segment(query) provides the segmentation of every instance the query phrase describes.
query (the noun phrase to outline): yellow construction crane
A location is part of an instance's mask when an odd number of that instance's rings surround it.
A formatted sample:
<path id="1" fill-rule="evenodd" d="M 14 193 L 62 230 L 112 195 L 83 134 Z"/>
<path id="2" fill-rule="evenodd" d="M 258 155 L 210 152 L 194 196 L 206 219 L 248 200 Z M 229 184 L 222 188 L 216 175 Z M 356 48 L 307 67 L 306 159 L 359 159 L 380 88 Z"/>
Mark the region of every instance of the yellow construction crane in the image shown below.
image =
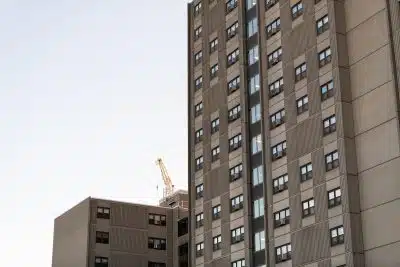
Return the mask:
<path id="1" fill-rule="evenodd" d="M 162 176 L 165 187 L 164 190 L 164 198 L 169 196 L 172 195 L 173 191 L 173 186 L 172 181 L 163 162 L 161 158 L 158 158 L 156 161 L 156 165 L 158 165 L 161 171 Z"/>

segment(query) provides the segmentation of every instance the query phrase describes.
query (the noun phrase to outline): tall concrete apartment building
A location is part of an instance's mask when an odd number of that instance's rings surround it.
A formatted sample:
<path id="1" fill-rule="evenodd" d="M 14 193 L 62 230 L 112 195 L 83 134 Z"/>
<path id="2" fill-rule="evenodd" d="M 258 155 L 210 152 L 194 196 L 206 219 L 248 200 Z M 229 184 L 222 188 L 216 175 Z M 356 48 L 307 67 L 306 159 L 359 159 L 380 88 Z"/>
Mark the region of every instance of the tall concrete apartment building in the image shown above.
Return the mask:
<path id="1" fill-rule="evenodd" d="M 52 267 L 176 267 L 188 267 L 188 212 L 187 208 L 188 196 L 186 191 L 177 191 L 174 195 L 162 201 L 159 206 L 152 206 L 112 201 L 102 199 L 88 198 L 55 219 L 54 228 L 53 255 Z"/>
<path id="2" fill-rule="evenodd" d="M 188 65 L 189 159 L 190 261 L 192 267 L 248 267 L 275 266 L 334 267 L 343 266 L 400 267 L 400 133 L 399 129 L 400 39 L 400 4 L 397 0 L 196 0 L 188 4 Z"/>

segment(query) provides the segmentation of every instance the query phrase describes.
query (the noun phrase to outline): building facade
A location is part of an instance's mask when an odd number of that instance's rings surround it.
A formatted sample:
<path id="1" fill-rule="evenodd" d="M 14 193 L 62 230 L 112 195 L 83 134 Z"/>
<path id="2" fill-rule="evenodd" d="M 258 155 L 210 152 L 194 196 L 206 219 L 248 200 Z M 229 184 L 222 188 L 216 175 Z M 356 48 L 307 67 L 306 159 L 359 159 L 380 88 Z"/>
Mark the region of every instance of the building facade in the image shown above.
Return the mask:
<path id="1" fill-rule="evenodd" d="M 188 267 L 188 214 L 187 205 L 182 206 L 181 203 L 187 203 L 187 192 L 179 191 L 169 199 L 174 201 L 162 201 L 159 206 L 151 206 L 100 199 L 88 198 L 55 219 L 54 228 L 53 254 L 52 267 L 124 267 L 128 266 L 147 267 Z"/>
<path id="2" fill-rule="evenodd" d="M 397 0 L 196 0 L 188 4 L 188 95 L 189 161 L 190 258 L 191 266 L 245 267 L 280 266 L 334 267 L 343 266 L 400 266 L 400 148 L 399 116 L 400 52 L 400 4 Z"/>

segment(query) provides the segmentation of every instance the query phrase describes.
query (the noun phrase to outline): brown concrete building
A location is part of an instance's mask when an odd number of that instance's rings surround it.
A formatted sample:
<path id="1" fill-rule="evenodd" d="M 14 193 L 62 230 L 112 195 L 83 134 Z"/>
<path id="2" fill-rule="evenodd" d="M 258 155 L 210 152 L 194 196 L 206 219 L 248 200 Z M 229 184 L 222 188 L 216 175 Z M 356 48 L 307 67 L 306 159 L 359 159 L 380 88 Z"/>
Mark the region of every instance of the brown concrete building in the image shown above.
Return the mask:
<path id="1" fill-rule="evenodd" d="M 53 255 L 52 267 L 125 267 L 129 266 L 140 267 L 188 267 L 188 224 L 187 191 L 178 191 L 171 197 L 161 202 L 159 206 L 152 206 L 120 202 L 102 199 L 88 198 L 55 219 L 54 228 Z"/>
<path id="2" fill-rule="evenodd" d="M 191 266 L 246 267 L 273 266 L 336 267 L 341 266 L 400 267 L 400 134 L 399 130 L 400 38 L 400 4 L 397 0 L 196 0 L 188 5 L 188 35 L 189 189 Z"/>

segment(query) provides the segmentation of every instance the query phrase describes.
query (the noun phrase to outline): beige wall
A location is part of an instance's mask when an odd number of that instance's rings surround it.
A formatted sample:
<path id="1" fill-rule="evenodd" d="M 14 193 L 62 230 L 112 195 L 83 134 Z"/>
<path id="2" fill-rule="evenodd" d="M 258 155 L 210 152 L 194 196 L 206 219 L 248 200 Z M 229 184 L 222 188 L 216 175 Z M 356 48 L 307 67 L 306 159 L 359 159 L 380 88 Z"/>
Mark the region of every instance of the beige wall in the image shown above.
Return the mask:
<path id="1" fill-rule="evenodd" d="M 345 4 L 346 16 L 346 32 L 348 48 L 355 139 L 359 182 L 360 202 L 365 260 L 365 266 L 381 266 L 394 267 L 400 265 L 400 255 L 392 253 L 400 249 L 400 232 L 397 228 L 400 224 L 400 175 L 399 120 L 397 98 L 398 89 L 396 85 L 393 66 L 393 54 L 388 21 L 388 0 L 347 0 Z"/>
<path id="2" fill-rule="evenodd" d="M 88 244 L 89 232 L 89 220 L 90 200 L 86 199 L 62 215 L 55 219 L 54 227 L 53 252 L 52 267 L 87 267 Z"/>

